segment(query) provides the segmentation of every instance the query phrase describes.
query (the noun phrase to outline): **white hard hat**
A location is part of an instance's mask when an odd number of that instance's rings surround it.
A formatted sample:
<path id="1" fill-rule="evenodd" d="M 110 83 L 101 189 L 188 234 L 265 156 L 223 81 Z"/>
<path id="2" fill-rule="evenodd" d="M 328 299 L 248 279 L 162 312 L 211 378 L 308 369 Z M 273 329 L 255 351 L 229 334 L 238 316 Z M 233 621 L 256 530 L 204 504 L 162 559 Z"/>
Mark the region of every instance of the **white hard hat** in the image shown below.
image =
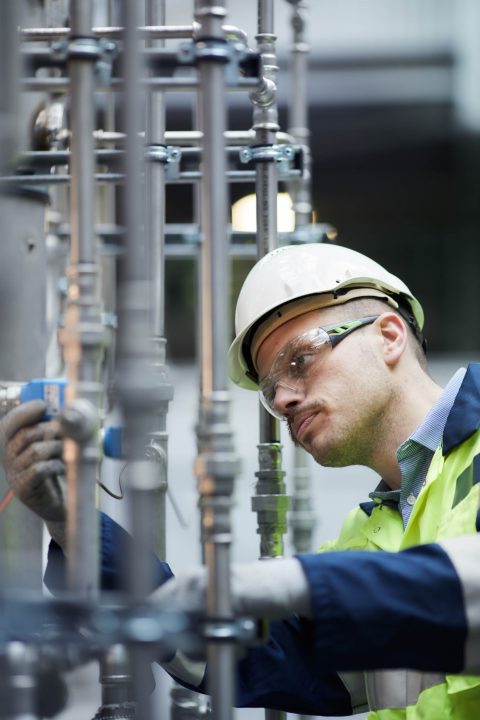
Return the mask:
<path id="1" fill-rule="evenodd" d="M 260 344 L 275 328 L 293 318 L 310 310 L 346 302 L 357 297 L 378 297 L 384 299 L 395 308 L 402 308 L 413 316 L 413 322 L 421 336 L 424 320 L 422 307 L 404 283 L 373 260 L 351 249 L 332 244 L 304 244 L 280 247 L 269 253 L 257 263 L 246 277 L 238 297 L 235 318 L 236 337 L 229 350 L 228 356 L 230 378 L 237 384 L 248 389 L 257 389 L 257 376 L 252 353 L 252 342 L 258 348 Z"/>

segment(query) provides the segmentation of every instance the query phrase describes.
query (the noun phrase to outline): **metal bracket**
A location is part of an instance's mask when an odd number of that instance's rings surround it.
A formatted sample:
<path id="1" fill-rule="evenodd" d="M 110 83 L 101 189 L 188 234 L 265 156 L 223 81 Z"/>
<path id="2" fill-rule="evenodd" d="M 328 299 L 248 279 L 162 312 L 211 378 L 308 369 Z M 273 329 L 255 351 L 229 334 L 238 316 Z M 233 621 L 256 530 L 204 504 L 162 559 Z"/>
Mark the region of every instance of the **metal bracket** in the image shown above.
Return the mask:
<path id="1" fill-rule="evenodd" d="M 235 86 L 239 84 L 239 79 L 247 75 L 259 75 L 260 69 L 259 54 L 252 51 L 239 41 L 229 43 L 230 53 L 230 60 L 225 70 L 226 76 L 226 82 L 228 86 Z M 248 67 L 252 64 L 252 68 Z"/>
<path id="2" fill-rule="evenodd" d="M 218 61 L 226 63 L 230 62 L 231 56 L 230 44 L 226 41 L 221 39 L 200 39 L 196 41 L 186 42 L 180 44 L 177 53 L 177 58 L 180 64 L 195 65 L 200 61 L 210 60 L 213 61 Z"/>
<path id="3" fill-rule="evenodd" d="M 145 159 L 152 162 L 159 162 L 165 164 L 165 174 L 167 178 L 172 179 L 178 178 L 180 175 L 180 162 L 182 155 L 180 147 L 162 145 L 160 144 L 152 144 L 145 148 Z"/>
<path id="4" fill-rule="evenodd" d="M 118 54 L 118 48 L 116 44 L 110 40 L 104 39 L 99 40 L 100 50 L 100 55 L 97 60 L 96 71 L 96 75 L 99 86 L 106 87 L 111 86 L 113 62 Z"/>
<path id="5" fill-rule="evenodd" d="M 118 319 L 116 313 L 110 312 L 102 312 L 101 315 L 101 322 L 103 326 L 108 328 L 117 329 L 118 325 Z"/>
<path id="6" fill-rule="evenodd" d="M 108 86 L 111 82 L 113 61 L 117 54 L 118 49 L 116 43 L 107 39 L 98 39 L 91 37 L 85 37 L 81 38 L 75 38 L 66 40 L 56 41 L 51 45 L 52 56 L 65 63 L 72 59 L 79 59 L 90 60 L 96 63 L 96 67 L 95 71 L 99 86 Z"/>
<path id="7" fill-rule="evenodd" d="M 255 163 L 276 162 L 279 175 L 288 175 L 290 170 L 289 164 L 294 159 L 298 149 L 292 145 L 284 144 L 286 145 L 271 145 L 253 146 L 241 148 L 239 152 L 239 156 L 240 162 L 244 164 Z"/>
<path id="8" fill-rule="evenodd" d="M 232 620 L 224 619 L 219 620 L 213 619 L 207 619 L 203 627 L 203 633 L 205 638 L 210 641 L 216 641 L 218 642 L 235 640 L 241 643 L 248 643 L 259 637 L 258 624 L 255 620 L 248 618 L 241 618 Z"/>
<path id="9" fill-rule="evenodd" d="M 195 41 L 180 43 L 177 53 L 178 63 L 186 65 L 195 65 L 199 62 L 207 60 L 225 63 L 225 73 L 227 86 L 239 86 L 239 80 L 246 75 L 259 75 L 259 55 L 251 50 L 242 43 L 238 41 L 207 39 L 199 39 Z"/>

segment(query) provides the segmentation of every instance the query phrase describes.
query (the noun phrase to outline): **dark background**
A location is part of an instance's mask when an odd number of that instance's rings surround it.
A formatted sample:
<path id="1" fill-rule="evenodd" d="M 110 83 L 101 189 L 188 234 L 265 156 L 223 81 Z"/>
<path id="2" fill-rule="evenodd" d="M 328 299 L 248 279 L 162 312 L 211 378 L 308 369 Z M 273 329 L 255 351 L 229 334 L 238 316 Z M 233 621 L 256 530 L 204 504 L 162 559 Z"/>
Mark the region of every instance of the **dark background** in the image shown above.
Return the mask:
<path id="1" fill-rule="evenodd" d="M 478 274 L 480 266 L 478 181 L 480 166 L 480 144 L 477 136 L 461 130 L 456 122 L 453 104 L 429 102 L 424 103 L 397 103 L 311 107 L 309 111 L 313 165 L 313 205 L 318 222 L 329 222 L 338 229 L 338 243 L 367 254 L 403 279 L 424 306 L 429 349 L 434 352 L 473 352 L 480 347 L 480 324 L 476 316 L 480 304 Z M 167 279 L 167 334 L 171 356 L 179 359 L 193 357 L 195 352 L 195 271 L 192 260 L 168 260 Z M 192 188 L 169 185 L 167 196 L 167 222 L 191 222 Z M 245 108 L 231 112 L 230 128 L 248 129 L 252 114 L 247 102 Z M 243 277 L 251 264 L 246 261 L 235 261 L 233 265 L 232 306 Z M 188 114 L 170 113 L 171 128 L 188 129 Z M 250 185 L 231 186 L 232 201 L 254 190 Z M 282 130 L 288 127 L 286 108 L 280 106 L 280 122 Z"/>

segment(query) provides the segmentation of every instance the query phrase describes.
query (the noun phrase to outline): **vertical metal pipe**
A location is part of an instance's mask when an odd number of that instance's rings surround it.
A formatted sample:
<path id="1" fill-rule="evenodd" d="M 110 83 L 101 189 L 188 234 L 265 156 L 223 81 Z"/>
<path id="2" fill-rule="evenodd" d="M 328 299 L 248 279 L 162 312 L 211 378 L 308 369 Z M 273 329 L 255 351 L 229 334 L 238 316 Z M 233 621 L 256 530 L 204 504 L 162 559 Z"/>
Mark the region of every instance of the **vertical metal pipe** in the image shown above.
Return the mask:
<path id="1" fill-rule="evenodd" d="M 67 533 L 68 555 L 68 579 L 70 590 L 85 596 L 92 596 L 97 592 L 99 567 L 98 538 L 98 517 L 96 511 L 96 476 L 98 460 L 98 407 L 101 390 L 99 379 L 103 341 L 98 292 L 98 263 L 96 242 L 94 232 L 94 154 L 93 141 L 94 119 L 94 54 L 85 51 L 95 49 L 95 42 L 91 40 L 92 12 L 92 0 L 71 0 L 70 9 L 72 34 L 70 44 L 69 74 L 71 81 L 71 183 L 70 196 L 71 230 L 70 264 L 68 270 L 69 286 L 65 319 L 65 329 L 62 335 L 68 378 L 67 406 L 64 416 L 67 433 L 73 435 L 65 441 L 65 456 L 68 485 L 68 520 Z"/>
<path id="2" fill-rule="evenodd" d="M 0 667 L 2 679 L 2 695 L 0 709 L 0 719 L 5 720 L 35 720 L 39 719 L 38 710 L 38 681 L 39 653 L 35 648 L 18 641 L 12 641 L 3 645 L 0 660 Z"/>
<path id="3" fill-rule="evenodd" d="M 171 699 L 170 720 L 200 720 L 205 718 L 208 699 L 191 690 L 175 684 L 171 692 Z M 203 441 L 202 436 L 204 425 L 203 417 L 202 388 L 201 382 L 203 374 L 200 370 L 198 417 L 196 429 L 197 435 L 197 452 L 199 456 L 203 451 Z M 200 244 L 196 258 L 196 308 L 202 308 L 202 263 L 201 258 L 202 248 Z M 201 109 L 202 93 L 196 93 L 193 99 L 192 125 L 194 129 L 201 129 L 202 118 L 203 114 Z M 193 185 L 193 221 L 200 230 L 201 182 Z M 200 368 L 202 363 L 201 340 L 201 324 L 202 314 L 200 309 L 196 314 L 196 355 L 200 362 Z M 204 543 L 203 538 L 204 516 L 203 507 L 200 503 L 199 510 L 199 533 L 201 541 L 201 554 L 202 562 L 205 563 Z M 197 491 L 200 493 L 200 486 Z"/>
<path id="4" fill-rule="evenodd" d="M 310 133 L 308 125 L 308 104 L 307 87 L 309 46 L 306 40 L 306 32 L 308 13 L 308 4 L 306 0 L 289 0 L 292 6 L 291 24 L 293 31 L 291 88 L 289 111 L 289 132 L 295 139 L 296 143 L 302 146 L 304 155 L 302 176 L 290 182 L 290 190 L 292 197 L 296 228 L 308 226 L 312 221 L 311 186 L 311 174 Z"/>
<path id="5" fill-rule="evenodd" d="M 226 390 L 227 384 L 226 354 L 229 336 L 226 300 L 228 296 L 229 260 L 226 238 L 227 210 L 225 140 L 226 116 L 224 64 L 228 59 L 222 26 L 225 16 L 224 3 L 207 0 L 198 0 L 195 15 L 199 28 L 196 39 L 198 76 L 202 95 L 201 124 L 203 133 L 202 162 L 203 181 L 201 195 L 201 228 L 203 239 L 201 262 L 202 299 L 201 370 L 202 374 L 201 423 L 199 434 L 201 448 L 196 464 L 203 518 L 203 531 L 205 559 L 208 570 L 207 613 L 212 621 L 229 624 L 232 619 L 231 591 L 230 587 L 231 499 L 237 463 L 233 453 L 232 435 L 228 421 L 229 395 Z M 208 690 L 212 700 L 212 716 L 217 720 L 231 719 L 234 700 L 234 668 L 235 650 L 233 640 L 227 639 L 207 642 L 207 659 L 210 670 Z"/>
<path id="6" fill-rule="evenodd" d="M 2 353 L 0 357 L 0 380 L 5 381 L 23 381 L 43 374 L 45 369 L 46 335 L 45 311 L 46 293 L 45 210 L 48 199 L 46 193 L 24 188 L 18 188 L 7 194 L 4 190 L 0 195 L 0 214 L 2 225 L 2 262 L 0 266 L 0 326 L 2 330 Z M 42 522 L 21 503 L 14 502 L 2 516 L 0 527 L 1 582 L 2 590 L 16 588 L 40 589 L 42 584 L 41 567 Z M 19 3 L 12 0 L 0 4 L 0 172 L 5 172 L 9 163 L 18 151 L 20 136 L 19 128 L 23 123 L 19 122 L 19 70 L 20 60 L 17 29 L 21 18 Z M 0 491 L 2 498 L 10 489 L 0 468 Z"/>
<path id="7" fill-rule="evenodd" d="M 164 252 L 165 230 L 165 187 L 164 166 L 160 163 L 148 163 L 146 168 L 147 178 L 147 227 L 152 247 L 152 261 L 154 268 L 153 291 L 153 328 L 154 336 L 160 337 L 164 336 L 165 317 L 165 299 L 164 294 L 165 278 L 165 261 Z M 164 93 L 151 89 L 147 94 L 146 135 L 147 150 L 150 146 L 165 145 L 165 100 Z M 146 0 L 146 25 L 165 25 L 166 21 L 165 0 Z M 165 41 L 150 41 L 151 46 L 164 47 Z"/>
<path id="8" fill-rule="evenodd" d="M 292 504 L 292 509 L 289 516 L 293 547 L 297 553 L 302 553 L 311 552 L 312 548 L 312 540 L 313 534 L 316 524 L 316 518 L 313 509 L 313 501 L 311 487 L 311 476 L 309 464 L 309 457 L 302 448 L 295 446 L 294 453 L 294 466 L 292 474 L 293 487 Z"/>
<path id="9" fill-rule="evenodd" d="M 258 531 L 260 538 L 260 558 L 281 557 L 284 553 L 283 537 L 287 529 L 286 520 L 288 501 L 282 467 L 279 423 L 260 406 L 259 463 L 255 493 L 252 499 L 252 510 L 257 513 Z M 255 133 L 255 146 L 268 146 L 276 144 L 276 134 L 279 129 L 276 97 L 277 65 L 275 50 L 274 17 L 274 0 L 258 0 L 258 22 L 257 45 L 262 57 L 264 77 L 263 88 L 250 96 L 254 105 L 253 126 Z M 266 163 L 256 163 L 257 255 L 258 260 L 277 246 L 277 201 L 278 183 L 276 165 L 273 159 Z M 266 720 L 279 720 L 285 717 L 284 712 L 265 709 Z"/>
<path id="10" fill-rule="evenodd" d="M 123 61 L 124 91 L 122 99 L 122 123 L 126 138 L 124 162 L 126 181 L 122 198 L 125 232 L 124 247 L 119 266 L 117 367 L 116 384 L 125 423 L 128 452 L 128 499 L 134 540 L 139 544 L 149 544 L 152 518 L 145 496 L 153 489 L 152 464 L 145 459 L 145 447 L 155 401 L 151 394 L 154 389 L 151 359 L 150 333 L 151 329 L 151 289 L 149 265 L 143 224 L 142 171 L 143 149 L 140 137 L 140 114 L 138 110 L 143 100 L 139 85 L 142 70 L 138 45 L 139 5 L 125 0 L 122 4 L 122 22 L 124 29 L 124 57 Z M 138 554 L 130 563 L 129 574 L 130 589 L 133 596 L 139 599 L 145 596 L 150 588 L 150 568 Z M 142 507 L 146 512 L 142 519 Z"/>
<path id="11" fill-rule="evenodd" d="M 309 46 L 306 41 L 307 13 L 308 8 L 306 0 L 289 0 L 292 6 L 291 24 L 293 31 L 291 87 L 289 113 L 289 132 L 303 148 L 304 161 L 302 177 L 292 181 L 289 187 L 292 198 L 295 217 L 295 231 L 310 227 L 312 211 L 311 198 L 311 166 L 309 140 L 307 83 Z M 312 507 L 311 484 L 308 459 L 304 449 L 295 445 L 294 455 L 292 511 L 290 517 L 290 525 L 292 529 L 293 544 L 296 552 L 310 552 L 312 543 L 312 538 L 316 522 Z"/>
<path id="12" fill-rule="evenodd" d="M 196 353 L 199 364 L 199 395 L 198 422 L 196 427 L 197 439 L 197 452 L 202 453 L 202 430 L 204 423 L 202 416 L 203 408 L 202 400 L 203 392 L 203 360 L 204 362 L 202 325 L 203 313 L 203 299 L 204 289 L 202 285 L 203 269 L 203 243 L 200 243 L 196 257 L 197 265 L 196 271 L 197 297 L 197 320 Z M 203 132 L 202 125 L 204 113 L 202 104 L 203 98 L 203 93 L 199 92 L 195 96 L 192 116 L 193 130 L 198 129 L 203 139 Z M 199 235 L 201 235 L 201 204 L 202 182 L 195 184 L 193 188 L 193 220 L 198 226 Z M 205 563 L 205 558 L 203 536 L 203 528 L 204 524 L 202 507 L 200 504 L 200 530 L 202 563 Z M 200 0 L 195 0 L 195 10 L 199 4 Z"/>
<path id="13" fill-rule="evenodd" d="M 155 462 L 158 475 L 158 486 L 151 499 L 154 506 L 153 513 L 155 517 L 155 549 L 161 560 L 166 558 L 166 535 L 165 531 L 166 511 L 168 436 L 166 431 L 168 404 L 173 395 L 166 362 L 165 311 L 165 172 L 163 164 L 156 162 L 146 162 L 146 197 L 147 201 L 146 216 L 147 241 L 153 275 L 152 282 L 152 341 L 153 363 L 157 376 L 156 383 L 162 390 L 163 397 L 159 403 L 151 433 L 148 451 L 153 462 Z M 147 154 L 157 146 L 165 146 L 165 105 L 164 94 L 151 89 L 147 94 L 146 123 L 146 136 Z M 146 0 L 146 25 L 166 25 L 165 0 Z M 158 41 L 157 44 L 164 45 L 164 41 Z"/>
<path id="14" fill-rule="evenodd" d="M 123 0 L 121 9 L 124 31 L 122 123 L 126 139 L 124 160 L 126 181 L 123 190 L 122 203 L 125 229 L 124 246 L 119 266 L 118 331 L 116 373 L 116 386 L 124 420 L 128 455 L 127 478 L 127 496 L 133 542 L 128 564 L 129 595 L 135 601 L 140 601 L 151 591 L 152 583 L 150 557 L 154 547 L 154 518 L 152 513 L 151 498 L 158 485 L 157 471 L 154 463 L 147 459 L 145 451 L 147 440 L 161 395 L 156 382 L 153 368 L 151 334 L 152 330 L 150 258 L 145 235 L 143 218 L 145 207 L 143 198 L 142 175 L 144 153 L 140 135 L 142 114 L 138 109 L 145 106 L 141 86 L 142 68 L 138 34 L 140 3 Z M 151 659 L 146 651 L 138 647 L 130 647 L 133 687 L 138 717 L 147 720 L 153 715 L 149 683 L 149 666 Z"/>
<path id="15" fill-rule="evenodd" d="M 2 330 L 2 352 L 0 356 L 0 381 L 21 383 L 32 378 L 44 376 L 47 345 L 46 310 L 46 284 L 47 266 L 45 232 L 45 215 L 48 196 L 42 192 L 19 188 L 10 194 L 0 193 L 0 214 L 2 226 L 2 261 L 0 265 L 0 326 Z M 0 566 L 3 572 L 0 592 L 8 588 L 26 588 L 39 591 L 42 586 L 42 521 L 20 502 L 13 502 L 1 516 L 0 531 Z M 4 497 L 9 488 L 1 468 L 0 497 Z"/>
<path id="16" fill-rule="evenodd" d="M 284 536 L 287 531 L 287 522 L 286 518 L 289 507 L 289 498 L 286 494 L 285 473 L 282 469 L 282 447 L 280 440 L 279 423 L 261 407 L 260 412 L 260 442 L 258 446 L 259 469 L 255 474 L 257 481 L 255 487 L 255 494 L 251 500 L 252 510 L 257 513 L 257 532 L 260 536 L 260 559 L 267 559 L 284 556 Z"/>
<path id="17" fill-rule="evenodd" d="M 276 144 L 276 134 L 279 130 L 276 97 L 276 85 L 278 68 L 275 52 L 274 17 L 274 5 L 273 0 L 258 0 L 257 47 L 262 56 L 264 76 L 264 87 L 260 93 L 252 94 L 251 99 L 254 104 L 253 127 L 255 134 L 255 144 L 268 146 Z M 257 163 L 256 170 L 257 222 L 257 252 L 258 260 L 277 246 L 277 174 L 275 161 L 263 163 Z"/>
<path id="18" fill-rule="evenodd" d="M 260 423 L 259 470 L 256 474 L 257 478 L 256 493 L 252 500 L 252 508 L 258 515 L 258 532 L 261 537 L 261 557 L 273 557 L 283 555 L 283 535 L 286 530 L 286 513 L 289 501 L 285 495 L 284 473 L 281 469 L 281 452 L 279 423 L 260 406 Z M 255 145 L 273 145 L 276 141 L 276 134 L 279 128 L 276 98 L 276 79 L 277 71 L 275 47 L 273 0 L 258 0 L 258 26 L 257 43 L 263 60 L 264 74 L 263 86 L 258 93 L 251 96 L 254 107 L 254 117 Z M 257 255 L 259 259 L 277 246 L 277 222 L 276 215 L 277 177 L 275 161 L 256 164 L 257 216 Z"/>
<path id="19" fill-rule="evenodd" d="M 114 645 L 101 656 L 99 679 L 101 686 L 101 704 L 96 713 L 95 720 L 109 719 L 113 715 L 122 720 L 133 720 L 136 716 L 135 693 L 133 687 L 130 656 L 126 647 L 121 645 Z M 117 309 L 117 255 L 103 247 L 102 259 L 103 298 L 105 315 L 115 317 Z M 97 198 L 97 218 L 100 223 L 114 223 L 117 219 L 116 192 L 115 187 L 103 184 L 98 187 Z M 105 109 L 104 128 L 107 132 L 115 130 L 115 111 L 116 99 L 114 93 L 110 92 L 105 95 Z M 103 0 L 101 8 L 98 4 L 95 9 L 98 14 L 102 13 L 101 24 L 111 27 L 114 23 L 114 3 L 110 0 Z M 106 378 L 109 391 L 113 381 L 115 357 L 114 352 L 114 342 L 109 349 L 109 361 L 106 370 Z"/>
<path id="20" fill-rule="evenodd" d="M 116 313 L 116 289 L 117 253 L 104 245 L 102 249 L 102 288 L 103 310 L 107 317 L 113 320 Z M 116 187 L 112 184 L 106 183 L 100 183 L 97 189 L 96 198 L 97 202 L 96 213 L 98 224 L 117 224 Z M 103 97 L 104 103 L 103 129 L 108 133 L 115 131 L 115 119 L 116 97 L 114 92 L 106 92 Z M 97 14 L 94 20 L 100 19 L 100 24 L 106 27 L 111 27 L 115 24 L 113 9 L 113 3 L 109 0 L 102 0 L 101 6 L 98 2 L 94 8 Z M 112 343 L 109 349 L 109 366 L 107 370 L 107 381 L 110 387 L 113 373 L 114 348 Z"/>
<path id="21" fill-rule="evenodd" d="M 0 78 L 0 171 L 4 171 L 6 162 L 9 158 L 9 153 L 13 154 L 18 142 L 18 125 L 17 121 L 18 101 L 20 58 L 18 44 L 19 7 L 18 3 L 9 1 L 1 3 L 0 14 L 1 25 L 0 30 L 0 51 L 1 55 Z"/>
<path id="22" fill-rule="evenodd" d="M 113 716 L 121 720 L 133 720 L 137 717 L 132 699 L 132 677 L 130 671 L 130 662 L 127 651 L 123 645 L 114 645 L 102 657 L 100 665 L 100 675 L 99 679 L 102 687 L 102 704 L 95 716 L 95 720 L 109 720 Z"/>

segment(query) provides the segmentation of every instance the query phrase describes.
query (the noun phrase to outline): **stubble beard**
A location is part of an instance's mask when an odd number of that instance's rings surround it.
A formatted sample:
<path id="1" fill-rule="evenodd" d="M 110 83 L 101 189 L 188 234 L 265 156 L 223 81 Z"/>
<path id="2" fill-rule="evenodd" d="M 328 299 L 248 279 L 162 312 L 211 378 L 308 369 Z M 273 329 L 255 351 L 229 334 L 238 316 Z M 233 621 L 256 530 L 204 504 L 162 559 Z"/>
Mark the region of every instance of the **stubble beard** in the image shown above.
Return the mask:
<path id="1" fill-rule="evenodd" d="M 299 442 L 295 437 L 289 421 L 288 428 L 290 436 L 295 445 L 302 447 L 308 452 L 319 465 L 326 467 L 344 467 L 352 465 L 364 465 L 368 467 L 374 467 L 373 457 L 375 457 L 378 444 L 383 436 L 382 429 L 387 421 L 387 411 L 385 407 L 372 408 L 367 417 L 358 417 L 342 422 L 337 419 L 336 426 L 331 426 L 335 421 L 335 414 L 331 415 L 325 411 L 324 405 L 318 405 L 311 410 L 324 411 L 326 428 L 318 430 L 313 429 L 305 434 L 303 442 Z"/>

